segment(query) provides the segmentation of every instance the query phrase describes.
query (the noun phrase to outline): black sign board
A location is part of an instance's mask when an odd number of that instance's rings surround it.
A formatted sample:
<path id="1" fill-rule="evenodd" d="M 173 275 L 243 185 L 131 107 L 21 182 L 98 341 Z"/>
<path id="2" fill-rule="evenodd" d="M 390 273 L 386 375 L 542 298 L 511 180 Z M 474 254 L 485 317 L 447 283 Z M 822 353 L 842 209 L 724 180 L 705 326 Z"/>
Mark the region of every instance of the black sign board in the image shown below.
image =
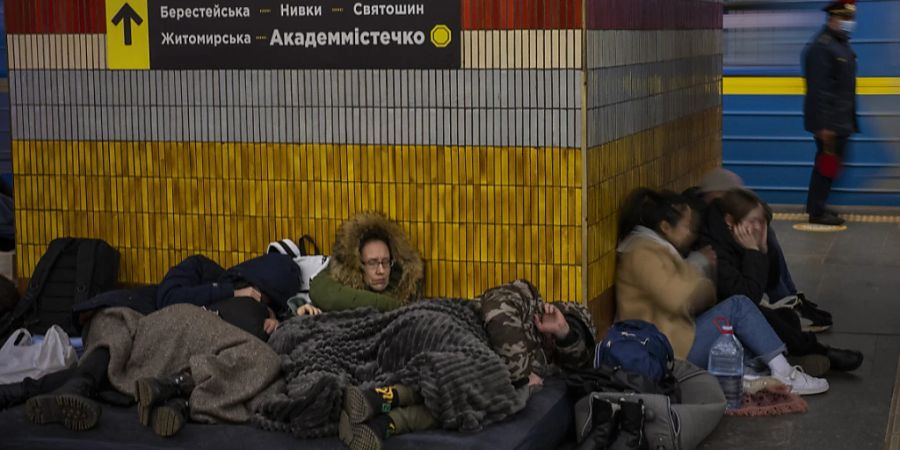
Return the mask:
<path id="1" fill-rule="evenodd" d="M 454 69 L 460 67 L 460 0 L 451 0 L 149 0 L 150 67 L 154 69 Z"/>

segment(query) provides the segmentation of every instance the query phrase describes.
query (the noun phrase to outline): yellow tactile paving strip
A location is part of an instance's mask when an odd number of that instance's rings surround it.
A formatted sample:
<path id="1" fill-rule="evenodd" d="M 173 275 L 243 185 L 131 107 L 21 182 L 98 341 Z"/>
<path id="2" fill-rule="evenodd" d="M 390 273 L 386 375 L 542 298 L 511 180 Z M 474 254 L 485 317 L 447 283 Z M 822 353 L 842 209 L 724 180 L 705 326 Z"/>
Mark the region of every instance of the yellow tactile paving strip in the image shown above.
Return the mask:
<path id="1" fill-rule="evenodd" d="M 859 214 L 857 213 L 852 213 L 848 214 L 840 214 L 840 216 L 848 222 L 869 223 L 893 223 L 900 224 L 900 215 Z M 808 215 L 803 213 L 774 213 L 774 220 L 787 221 L 799 221 L 806 222 L 808 219 Z"/>

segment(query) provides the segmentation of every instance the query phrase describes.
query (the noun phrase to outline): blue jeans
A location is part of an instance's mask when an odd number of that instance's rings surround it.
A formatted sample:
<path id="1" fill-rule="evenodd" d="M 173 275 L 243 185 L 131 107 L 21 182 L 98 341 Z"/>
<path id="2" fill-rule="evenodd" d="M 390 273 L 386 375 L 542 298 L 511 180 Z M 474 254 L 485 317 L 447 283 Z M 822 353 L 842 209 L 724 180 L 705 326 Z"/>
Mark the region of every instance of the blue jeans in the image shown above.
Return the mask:
<path id="1" fill-rule="evenodd" d="M 713 321 L 718 317 L 724 317 L 729 321 L 733 328 L 735 335 L 744 347 L 745 365 L 754 366 L 764 365 L 787 349 L 754 303 L 745 296 L 732 296 L 699 315 L 695 319 L 695 338 L 691 349 L 687 357 L 688 361 L 702 368 L 706 369 L 708 365 L 708 357 L 711 349 L 720 334 Z"/>
<path id="2" fill-rule="evenodd" d="M 771 302 L 775 302 L 785 297 L 792 295 L 796 295 L 798 291 L 792 279 L 782 250 L 776 236 L 773 228 L 769 227 L 767 242 L 768 250 L 773 257 L 778 261 L 780 276 L 776 283 L 768 288 L 767 294 Z"/>

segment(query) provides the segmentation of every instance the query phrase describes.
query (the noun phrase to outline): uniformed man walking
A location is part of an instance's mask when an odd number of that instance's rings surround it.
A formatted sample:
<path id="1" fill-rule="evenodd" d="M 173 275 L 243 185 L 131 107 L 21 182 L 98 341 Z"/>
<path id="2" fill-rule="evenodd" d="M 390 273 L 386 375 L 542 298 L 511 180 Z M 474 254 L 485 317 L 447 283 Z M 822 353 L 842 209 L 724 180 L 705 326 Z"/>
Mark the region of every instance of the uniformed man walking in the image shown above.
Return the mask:
<path id="1" fill-rule="evenodd" d="M 839 173 L 850 135 L 859 131 L 856 114 L 856 55 L 849 45 L 850 34 L 855 30 L 856 0 L 835 0 L 824 8 L 828 15 L 827 23 L 807 46 L 804 53 L 803 62 L 806 85 L 806 94 L 804 104 L 804 129 L 814 134 L 817 150 L 815 162 L 811 177 L 806 208 L 810 223 L 829 225 L 841 225 L 845 221 L 826 205 L 833 181 Z"/>

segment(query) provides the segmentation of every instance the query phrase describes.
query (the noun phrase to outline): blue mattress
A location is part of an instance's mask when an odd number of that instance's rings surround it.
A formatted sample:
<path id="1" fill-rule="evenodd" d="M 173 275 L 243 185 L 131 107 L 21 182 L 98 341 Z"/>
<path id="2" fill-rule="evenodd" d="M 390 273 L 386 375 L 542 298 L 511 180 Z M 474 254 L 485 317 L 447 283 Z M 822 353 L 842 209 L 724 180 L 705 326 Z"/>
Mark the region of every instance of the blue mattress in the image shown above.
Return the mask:
<path id="1" fill-rule="evenodd" d="M 118 408 L 104 405 L 103 414 L 97 427 L 85 432 L 72 432 L 58 424 L 35 426 L 26 420 L 22 406 L 0 412 L 0 449 L 126 449 L 130 450 L 153 449 L 202 449 L 219 450 L 256 448 L 279 449 L 338 449 L 345 448 L 337 438 L 313 440 L 298 440 L 287 434 L 262 431 L 251 426 L 239 425 L 211 425 L 189 424 L 175 436 L 167 439 L 156 436 L 151 429 L 139 425 L 135 408 Z M 519 449 L 543 450 L 556 448 L 574 437 L 573 402 L 565 395 L 565 386 L 560 380 L 547 380 L 545 387 L 533 395 L 525 409 L 507 420 L 488 427 L 478 433 L 462 433 L 433 431 L 397 436 L 386 441 L 385 449 L 482 449 L 486 450 Z"/>

